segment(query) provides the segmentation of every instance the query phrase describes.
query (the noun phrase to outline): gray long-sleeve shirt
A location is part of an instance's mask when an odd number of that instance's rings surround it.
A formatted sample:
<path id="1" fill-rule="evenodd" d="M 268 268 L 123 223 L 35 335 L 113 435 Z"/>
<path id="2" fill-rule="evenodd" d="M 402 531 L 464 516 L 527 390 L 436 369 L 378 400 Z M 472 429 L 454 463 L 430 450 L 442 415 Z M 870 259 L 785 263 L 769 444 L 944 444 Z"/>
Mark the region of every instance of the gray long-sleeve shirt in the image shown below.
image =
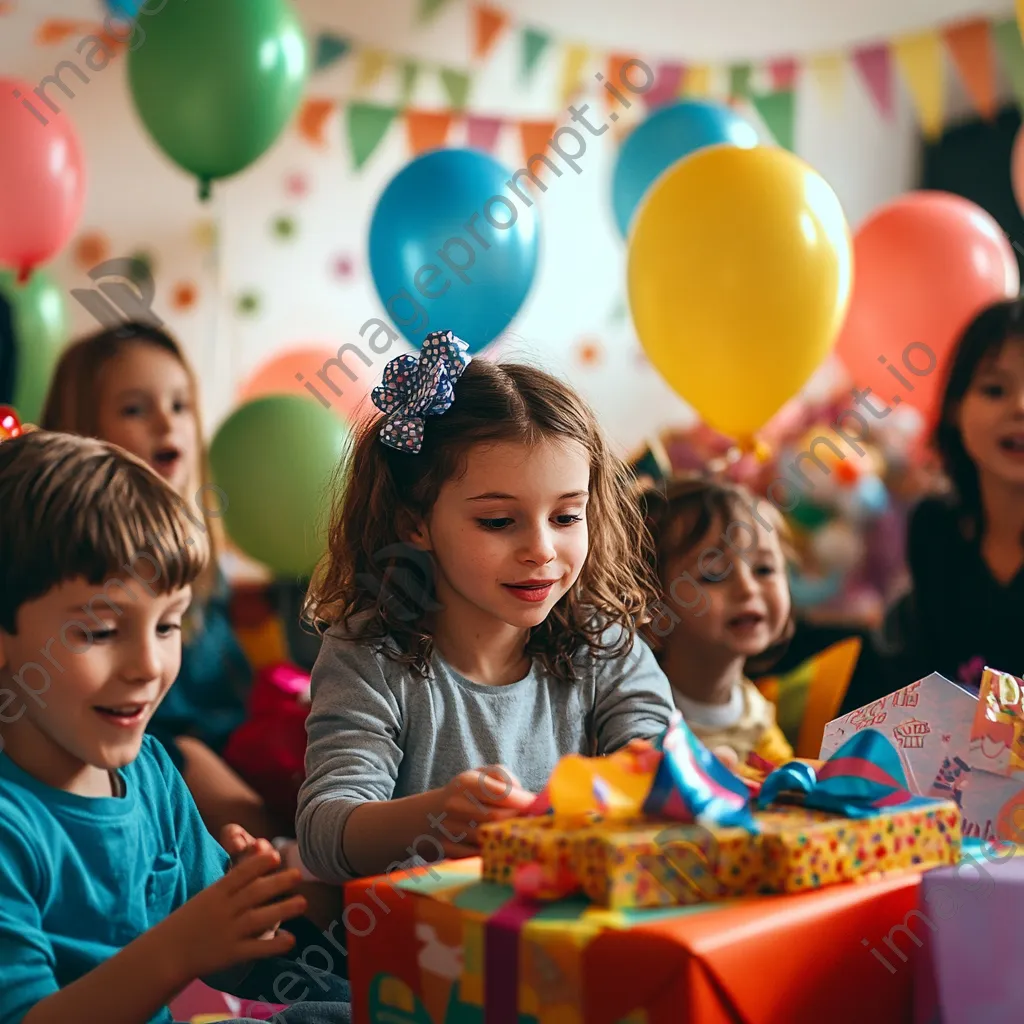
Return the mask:
<path id="1" fill-rule="evenodd" d="M 430 678 L 421 678 L 368 643 L 349 640 L 338 627 L 328 630 L 312 673 L 312 705 L 307 722 L 306 779 L 299 794 L 297 836 L 302 859 L 309 870 L 324 881 L 340 883 L 355 876 L 343 853 L 342 834 L 351 811 L 364 801 L 393 799 L 443 787 L 461 772 L 494 764 L 504 764 L 530 792 L 542 790 L 559 758 L 568 753 L 608 754 L 634 739 L 656 737 L 666 728 L 673 705 L 669 684 L 648 647 L 639 637 L 626 655 L 616 659 L 595 658 L 587 649 L 577 655 L 578 676 L 572 684 L 550 676 L 536 660 L 524 679 L 501 687 L 477 684 L 460 675 L 435 652 Z"/>

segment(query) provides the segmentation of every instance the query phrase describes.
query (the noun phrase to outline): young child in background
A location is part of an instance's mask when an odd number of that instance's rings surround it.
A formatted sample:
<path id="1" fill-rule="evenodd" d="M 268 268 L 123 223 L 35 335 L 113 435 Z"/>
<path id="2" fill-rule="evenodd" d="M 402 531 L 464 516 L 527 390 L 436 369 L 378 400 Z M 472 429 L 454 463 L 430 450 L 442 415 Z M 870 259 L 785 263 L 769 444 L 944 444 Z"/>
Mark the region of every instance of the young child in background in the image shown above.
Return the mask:
<path id="1" fill-rule="evenodd" d="M 964 332 L 952 356 L 933 440 L 953 489 L 948 497 L 925 499 L 912 513 L 908 528 L 908 559 L 913 591 L 890 618 L 896 646 L 887 693 L 936 671 L 947 677 L 976 687 L 985 664 L 1018 675 L 1024 666 L 1024 424 L 1024 300 L 998 303 L 982 311 Z"/>
<path id="2" fill-rule="evenodd" d="M 633 624 L 653 596 L 642 555 L 643 525 L 630 493 L 630 474 L 608 448 L 592 413 L 568 386 L 536 368 L 468 358 L 466 345 L 448 331 L 429 334 L 419 355 L 391 360 L 372 399 L 384 415 L 365 427 L 351 456 L 329 535 L 329 551 L 312 585 L 310 612 L 327 629 L 313 674 L 306 777 L 296 827 L 303 860 L 318 877 L 335 881 L 389 870 L 417 855 L 429 861 L 478 853 L 477 828 L 481 823 L 518 815 L 533 802 L 561 755 L 605 753 L 664 732 L 672 711 L 668 682 Z"/>
<path id="3" fill-rule="evenodd" d="M 301 873 L 281 870 L 281 855 L 236 824 L 225 827 L 222 848 L 210 837 L 184 784 L 162 747 L 144 729 L 179 672 L 182 624 L 209 557 L 207 535 L 189 520 L 173 490 L 140 461 L 98 440 L 34 431 L 0 444 L 0 790 L 0 1019 L 7 1024 L 63 1024 L 70 1021 L 134 1024 L 170 1021 L 166 1004 L 195 978 L 255 998 L 292 964 L 278 958 L 293 946 L 293 937 L 277 930 L 278 922 L 303 912 L 305 899 L 292 895 Z M 275 1018 L 291 1024 L 348 1021 L 348 1002 L 295 1006 Z M 320 974 L 312 990 L 347 1000 L 345 983 Z"/>
<path id="4" fill-rule="evenodd" d="M 56 368 L 42 417 L 41 428 L 99 438 L 116 444 L 143 460 L 172 486 L 194 522 L 202 522 L 214 556 L 194 586 L 195 599 L 184 624 L 182 667 L 177 681 L 149 724 L 149 731 L 162 742 L 180 770 L 211 832 L 216 835 L 227 821 L 239 822 L 254 835 L 267 838 L 292 831 L 292 822 L 273 822 L 260 797 L 220 756 L 231 733 L 244 721 L 251 670 L 229 623 L 226 583 L 218 568 L 216 516 L 222 511 L 222 498 L 207 483 L 196 378 L 178 343 L 165 332 L 149 324 L 129 323 L 82 338 L 64 352 Z"/>
<path id="5" fill-rule="evenodd" d="M 794 753 L 776 723 L 775 709 L 744 674 L 749 661 L 769 659 L 783 647 L 793 627 L 784 548 L 785 524 L 768 502 L 757 502 L 753 495 L 737 485 L 700 478 L 675 478 L 644 493 L 642 499 L 653 546 L 653 555 L 663 597 L 647 630 L 659 650 L 659 661 L 671 684 L 675 702 L 693 732 L 708 746 L 728 746 L 743 765 L 752 752 L 776 765 L 791 759 Z"/>

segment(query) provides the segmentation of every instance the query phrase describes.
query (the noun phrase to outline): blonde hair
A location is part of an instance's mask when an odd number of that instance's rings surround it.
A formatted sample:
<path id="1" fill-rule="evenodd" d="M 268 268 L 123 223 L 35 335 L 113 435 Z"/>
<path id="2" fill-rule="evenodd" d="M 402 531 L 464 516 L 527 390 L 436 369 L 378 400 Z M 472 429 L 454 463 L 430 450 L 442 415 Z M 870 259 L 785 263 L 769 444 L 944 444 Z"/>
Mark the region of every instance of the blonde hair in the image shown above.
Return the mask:
<path id="1" fill-rule="evenodd" d="M 137 560 L 147 560 L 145 586 L 157 593 L 170 593 L 194 583 L 208 566 L 210 553 L 205 533 L 192 522 L 177 493 L 142 461 L 112 444 L 93 439 L 34 430 L 0 444 L 0 629 L 14 635 L 18 609 L 64 582 L 81 577 L 96 587 L 132 574 Z"/>
<path id="2" fill-rule="evenodd" d="M 40 425 L 43 430 L 64 432 L 102 439 L 99 434 L 99 408 L 100 378 L 106 366 L 131 345 L 151 345 L 169 354 L 180 364 L 189 382 L 192 414 L 195 419 L 197 438 L 204 438 L 199 407 L 197 378 L 179 343 L 168 333 L 150 324 L 139 322 L 127 322 L 112 328 L 107 328 L 77 340 L 63 352 L 54 371 L 43 410 Z M 194 587 L 197 605 L 203 606 L 216 587 L 218 555 L 221 545 L 220 524 L 208 514 L 202 502 L 194 499 L 204 523 L 211 554 L 210 563 Z M 203 449 L 198 460 L 198 479 L 192 482 L 199 494 L 210 483 L 206 453 Z"/>
<path id="3" fill-rule="evenodd" d="M 585 646 L 598 656 L 617 657 L 632 645 L 636 630 L 635 619 L 654 599 L 654 583 L 643 554 L 644 525 L 632 496 L 632 474 L 611 451 L 591 410 L 568 385 L 534 367 L 517 364 L 501 364 L 474 358 L 454 386 L 454 403 L 445 414 L 427 419 L 422 450 L 415 454 L 386 447 L 379 438 L 382 416 L 365 423 L 341 474 L 325 555 L 315 575 L 307 598 L 306 613 L 320 628 L 338 623 L 360 638 L 390 638 L 396 651 L 382 645 L 384 652 L 426 676 L 433 644 L 426 617 L 437 608 L 430 562 L 403 541 L 432 508 L 444 483 L 461 471 L 468 449 L 479 443 L 513 442 L 531 445 L 547 440 L 580 443 L 590 461 L 589 550 L 577 583 L 530 634 L 526 650 L 562 681 L 574 679 L 573 657 Z M 605 629 L 620 625 L 616 639 L 606 647 Z"/>

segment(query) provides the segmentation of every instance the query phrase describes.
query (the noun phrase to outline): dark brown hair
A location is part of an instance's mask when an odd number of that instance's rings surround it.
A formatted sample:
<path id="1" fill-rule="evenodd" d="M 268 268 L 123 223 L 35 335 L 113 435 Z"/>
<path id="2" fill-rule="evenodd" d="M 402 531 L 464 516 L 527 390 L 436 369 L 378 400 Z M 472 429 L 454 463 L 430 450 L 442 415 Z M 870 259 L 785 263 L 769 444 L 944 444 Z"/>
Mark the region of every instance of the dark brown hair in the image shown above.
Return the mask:
<path id="1" fill-rule="evenodd" d="M 339 623 L 359 638 L 390 638 L 396 650 L 383 650 L 426 676 L 433 643 L 428 626 L 429 613 L 438 610 L 430 561 L 404 543 L 417 523 L 427 518 L 445 482 L 462 471 L 467 450 L 479 443 L 513 442 L 531 445 L 547 440 L 580 443 L 590 458 L 589 551 L 577 583 L 530 634 L 526 650 L 563 681 L 573 679 L 573 655 L 586 646 L 598 656 L 616 657 L 633 645 L 637 618 L 652 602 L 654 584 L 643 553 L 644 526 L 631 492 L 632 477 L 625 464 L 612 453 L 592 413 L 571 387 L 539 369 L 519 364 L 499 364 L 476 357 L 455 384 L 453 406 L 441 416 L 427 418 L 422 450 L 416 455 L 384 445 L 379 438 L 382 416 L 365 423 L 342 472 L 328 539 L 328 551 L 317 570 L 307 600 L 306 613 L 321 628 Z M 612 626 L 621 628 L 611 643 L 604 633 Z"/>
<path id="2" fill-rule="evenodd" d="M 984 514 L 977 470 L 973 460 L 964 447 L 958 420 L 959 408 L 975 377 L 979 367 L 986 359 L 997 358 L 1004 344 L 1011 339 L 1024 342 L 1024 298 L 993 304 L 980 312 L 963 332 L 947 365 L 944 388 L 937 421 L 932 436 L 932 442 L 940 457 L 943 468 L 952 486 L 965 532 L 979 537 L 984 530 Z"/>
<path id="3" fill-rule="evenodd" d="M 195 419 L 197 439 L 204 437 L 199 409 L 198 383 L 193 369 L 179 343 L 167 332 L 151 324 L 130 321 L 88 335 L 72 343 L 62 354 L 54 371 L 39 425 L 45 430 L 71 433 L 89 437 L 99 437 L 99 400 L 101 375 L 108 364 L 132 345 L 149 344 L 169 354 L 181 365 L 189 381 L 192 413 Z M 201 607 L 216 587 L 217 559 L 220 546 L 220 525 L 207 513 L 203 503 L 193 495 L 183 495 L 183 500 L 198 506 L 198 513 L 204 521 L 211 553 L 209 566 L 195 586 L 196 603 Z M 206 454 L 201 451 L 198 462 L 199 479 L 191 483 L 199 492 L 210 482 Z"/>
<path id="4" fill-rule="evenodd" d="M 650 538 L 650 565 L 664 592 L 671 582 L 665 577 L 669 565 L 690 555 L 714 527 L 719 526 L 724 530 L 728 524 L 737 521 L 745 522 L 762 517 L 753 511 L 759 499 L 739 484 L 702 475 L 684 474 L 641 492 L 641 506 Z M 786 650 L 795 630 L 794 614 L 791 606 L 789 620 L 777 641 L 765 652 L 748 661 L 747 670 L 756 673 L 767 670 Z M 774 520 L 771 529 L 778 530 L 781 548 L 787 560 L 794 561 L 792 538 L 786 522 L 773 506 L 762 502 L 769 510 L 768 518 Z M 656 649 L 661 646 L 648 629 L 644 635 Z"/>
<path id="5" fill-rule="evenodd" d="M 0 444 L 0 629 L 14 635 L 18 608 L 63 583 L 80 577 L 103 590 L 96 598 L 106 600 L 106 584 L 128 577 L 137 560 L 146 558 L 145 586 L 163 595 L 192 584 L 206 568 L 210 555 L 205 532 L 190 520 L 176 492 L 142 461 L 113 445 L 98 440 L 34 430 Z"/>

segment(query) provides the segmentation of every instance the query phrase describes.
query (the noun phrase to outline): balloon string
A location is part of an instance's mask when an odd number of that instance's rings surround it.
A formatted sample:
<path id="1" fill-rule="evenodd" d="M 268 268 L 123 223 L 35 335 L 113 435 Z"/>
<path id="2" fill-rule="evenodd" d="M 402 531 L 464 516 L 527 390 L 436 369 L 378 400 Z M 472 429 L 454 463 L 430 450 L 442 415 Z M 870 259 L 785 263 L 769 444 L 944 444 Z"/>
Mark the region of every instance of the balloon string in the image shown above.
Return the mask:
<path id="1" fill-rule="evenodd" d="M 200 201 L 207 202 L 211 196 L 211 179 L 204 178 L 200 179 L 198 193 Z"/>

